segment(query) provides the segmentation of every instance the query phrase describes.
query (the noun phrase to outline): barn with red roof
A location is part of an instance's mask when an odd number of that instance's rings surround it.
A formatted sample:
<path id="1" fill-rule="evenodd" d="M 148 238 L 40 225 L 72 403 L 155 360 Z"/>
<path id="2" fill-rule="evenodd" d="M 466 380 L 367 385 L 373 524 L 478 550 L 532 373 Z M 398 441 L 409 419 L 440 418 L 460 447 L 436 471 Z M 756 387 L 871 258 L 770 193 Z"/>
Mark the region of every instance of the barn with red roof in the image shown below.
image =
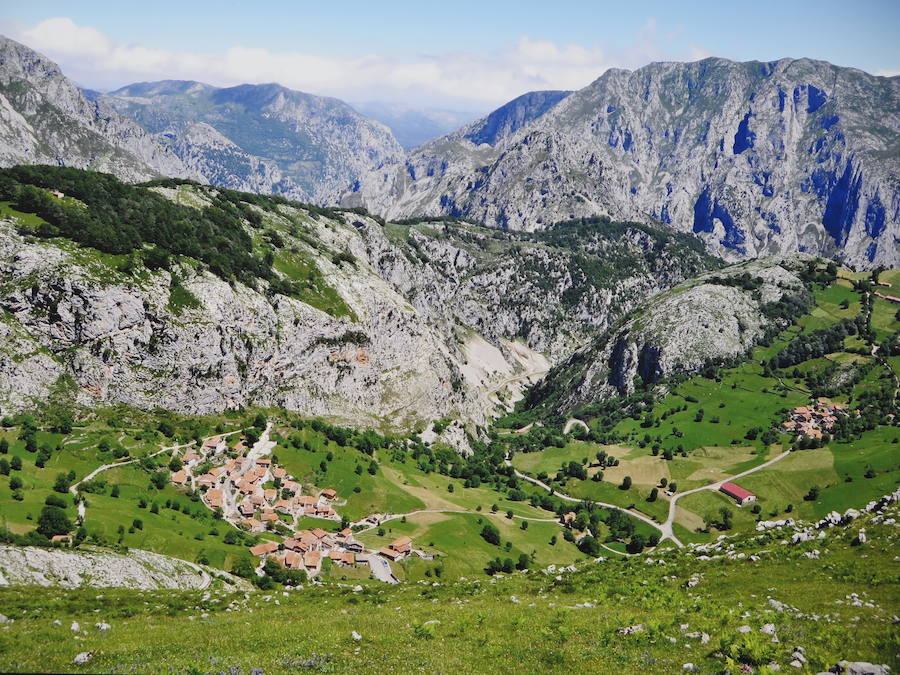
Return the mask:
<path id="1" fill-rule="evenodd" d="M 720 491 L 736 500 L 736 501 L 739 506 L 743 506 L 757 500 L 756 495 L 732 482 L 726 482 L 720 486 Z"/>

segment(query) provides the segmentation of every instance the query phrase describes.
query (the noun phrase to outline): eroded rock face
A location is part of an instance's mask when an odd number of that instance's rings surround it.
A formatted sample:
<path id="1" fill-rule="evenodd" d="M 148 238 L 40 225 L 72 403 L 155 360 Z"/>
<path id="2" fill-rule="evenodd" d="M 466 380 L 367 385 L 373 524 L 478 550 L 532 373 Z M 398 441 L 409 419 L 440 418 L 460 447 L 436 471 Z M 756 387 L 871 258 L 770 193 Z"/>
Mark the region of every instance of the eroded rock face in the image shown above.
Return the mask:
<path id="1" fill-rule="evenodd" d="M 145 180 L 162 175 L 203 180 L 201 175 L 189 170 L 174 152 L 165 147 L 133 121 L 117 113 L 104 103 L 90 100 L 62 74 L 57 65 L 36 52 L 10 39 L 0 36 L 0 167 L 21 164 L 59 164 L 114 173 L 124 180 L 135 181 Z"/>
<path id="2" fill-rule="evenodd" d="M 843 258 L 859 267 L 900 264 L 900 211 L 896 208 L 900 195 L 900 77 L 884 78 L 810 59 L 738 63 L 712 58 L 693 63 L 655 63 L 635 71 L 609 70 L 589 86 L 570 95 L 492 145 L 464 130 L 435 140 L 409 154 L 403 162 L 365 174 L 343 200 L 391 217 L 440 214 L 470 217 L 488 224 L 533 231 L 568 218 L 607 214 L 616 219 L 644 220 L 649 217 L 701 236 L 711 251 L 730 260 L 799 251 Z"/>
<path id="3" fill-rule="evenodd" d="M 779 320 L 766 317 L 765 305 L 789 298 L 802 302 L 810 293 L 797 274 L 802 262 L 794 257 L 777 257 L 746 262 L 690 280 L 658 295 L 642 305 L 625 321 L 578 351 L 555 368 L 533 394 L 534 401 L 539 401 L 543 395 L 551 396 L 555 408 L 565 412 L 579 405 L 633 393 L 637 382 L 650 385 L 672 375 L 697 373 L 710 363 L 722 363 L 745 354 L 759 342 L 767 328 Z M 757 288 L 747 289 L 721 281 L 745 275 L 757 281 Z"/>
<path id="4" fill-rule="evenodd" d="M 298 298 L 272 294 L 263 280 L 255 287 L 226 282 L 196 265 L 178 262 L 171 271 L 124 273 L 87 248 L 24 238 L 11 222 L 0 222 L 0 310 L 0 406 L 23 409 L 63 389 L 87 406 L 118 401 L 143 408 L 159 407 L 200 414 L 253 405 L 281 407 L 354 425 L 407 430 L 439 418 L 459 418 L 466 427 L 454 428 L 454 437 L 462 445 L 466 433 L 506 408 L 555 363 L 646 297 L 718 264 L 692 240 L 634 225 L 609 226 L 609 233 L 568 231 L 539 237 L 444 222 L 387 227 L 352 212 L 330 218 L 288 205 L 262 213 L 265 231 L 278 232 L 285 252 L 315 272 L 344 311 L 328 313 Z M 202 209 L 206 188 L 152 189 Z M 193 302 L 177 303 L 176 286 L 191 294 Z"/>

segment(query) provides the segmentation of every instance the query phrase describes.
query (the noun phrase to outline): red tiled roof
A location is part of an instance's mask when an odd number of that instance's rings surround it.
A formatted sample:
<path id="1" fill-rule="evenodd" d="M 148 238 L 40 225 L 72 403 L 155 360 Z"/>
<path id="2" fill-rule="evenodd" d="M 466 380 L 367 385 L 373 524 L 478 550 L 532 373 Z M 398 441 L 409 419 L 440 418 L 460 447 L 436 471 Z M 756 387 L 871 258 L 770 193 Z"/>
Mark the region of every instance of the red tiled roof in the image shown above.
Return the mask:
<path id="1" fill-rule="evenodd" d="M 724 493 L 738 500 L 742 501 L 748 497 L 754 496 L 753 493 L 731 482 L 726 482 L 721 486 L 720 490 Z"/>
<path id="2" fill-rule="evenodd" d="M 252 547 L 249 549 L 251 554 L 255 556 L 260 556 L 266 554 L 272 553 L 278 550 L 278 544 L 274 542 L 265 542 Z"/>

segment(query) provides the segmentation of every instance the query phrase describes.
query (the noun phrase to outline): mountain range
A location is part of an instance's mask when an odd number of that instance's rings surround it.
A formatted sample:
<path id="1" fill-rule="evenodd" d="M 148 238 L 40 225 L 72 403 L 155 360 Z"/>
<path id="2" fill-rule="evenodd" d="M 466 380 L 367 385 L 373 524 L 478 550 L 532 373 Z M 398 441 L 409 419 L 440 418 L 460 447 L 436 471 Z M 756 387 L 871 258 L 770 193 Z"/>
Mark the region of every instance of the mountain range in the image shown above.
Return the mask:
<path id="1" fill-rule="evenodd" d="M 407 155 L 403 161 L 365 175 L 343 201 L 394 218 L 422 215 L 462 216 L 505 228 L 535 230 L 560 220 L 602 214 L 624 219 L 657 221 L 700 236 L 714 253 L 731 260 L 798 251 L 840 258 L 858 266 L 897 265 L 900 258 L 900 77 L 876 77 L 858 70 L 807 59 L 739 63 L 711 57 L 695 63 L 655 63 L 631 72 L 612 68 L 588 86 L 548 106 L 519 98 L 522 123 L 496 136 L 475 134 L 466 129 L 434 140 Z"/>
<path id="2" fill-rule="evenodd" d="M 453 216 L 515 230 L 539 230 L 561 220 L 606 215 L 615 220 L 649 221 L 700 237 L 712 253 L 729 261 L 794 252 L 828 256 L 862 268 L 900 264 L 900 77 L 882 77 L 809 59 L 738 63 L 715 57 L 692 63 L 654 63 L 634 71 L 611 69 L 582 90 L 529 92 L 468 125 L 408 149 L 465 118 L 449 111 L 419 111 L 383 104 L 359 104 L 357 108 L 392 125 L 397 134 L 337 99 L 314 96 L 273 84 L 220 88 L 193 81 L 167 81 L 132 84 L 106 94 L 78 90 L 48 59 L 5 37 L 0 47 L 1 164 L 50 163 L 109 171 L 129 181 L 160 175 L 182 177 L 240 190 L 277 194 L 312 203 L 363 207 L 384 217 Z"/>
<path id="3" fill-rule="evenodd" d="M 342 101 L 293 91 L 277 84 L 247 85 L 219 88 L 193 81 L 163 81 L 130 85 L 100 97 L 100 101 L 135 121 L 210 182 L 235 189 L 282 194 L 291 198 L 318 203 L 334 203 L 339 193 L 361 173 L 402 158 L 403 150 L 387 127 L 364 117 Z"/>

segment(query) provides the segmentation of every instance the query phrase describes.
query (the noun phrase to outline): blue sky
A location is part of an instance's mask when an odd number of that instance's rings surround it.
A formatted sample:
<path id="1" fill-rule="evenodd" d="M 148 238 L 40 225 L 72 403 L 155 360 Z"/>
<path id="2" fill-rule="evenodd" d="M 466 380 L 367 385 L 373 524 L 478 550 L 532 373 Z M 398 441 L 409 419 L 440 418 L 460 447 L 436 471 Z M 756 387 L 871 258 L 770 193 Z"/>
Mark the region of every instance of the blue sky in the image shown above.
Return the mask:
<path id="1" fill-rule="evenodd" d="M 172 2 L 134 3 L 32 1 L 27 3 L 2 1 L 0 30 L 55 59 L 66 73 L 85 86 L 108 90 L 134 81 L 167 78 L 196 79 L 220 85 L 277 81 L 297 89 L 354 100 L 375 100 L 466 109 L 486 109 L 535 88 L 576 88 L 586 85 L 609 67 L 635 68 L 655 60 L 691 60 L 712 54 L 738 60 L 813 57 L 879 74 L 900 74 L 900 1 L 883 0 L 760 3 L 708 2 L 632 2 L 458 0 L 453 2 L 357 1 Z"/>

